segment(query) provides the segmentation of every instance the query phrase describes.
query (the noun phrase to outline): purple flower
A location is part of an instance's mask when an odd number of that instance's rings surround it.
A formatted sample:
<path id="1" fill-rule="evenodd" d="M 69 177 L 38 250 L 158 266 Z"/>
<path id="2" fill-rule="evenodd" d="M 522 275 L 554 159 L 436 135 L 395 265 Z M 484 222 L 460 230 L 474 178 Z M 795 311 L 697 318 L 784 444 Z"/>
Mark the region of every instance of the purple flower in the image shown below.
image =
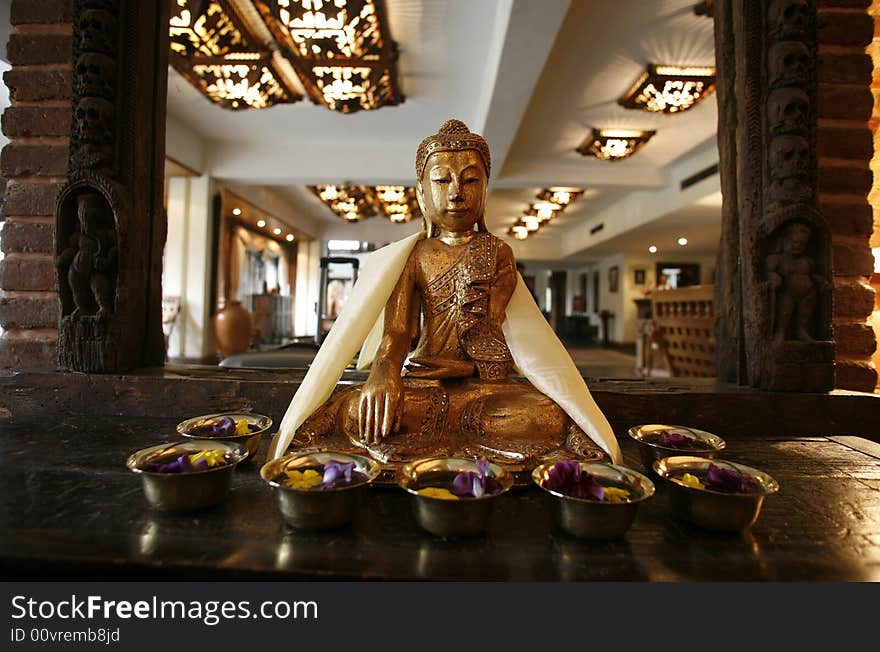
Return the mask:
<path id="1" fill-rule="evenodd" d="M 324 472 L 321 487 L 323 489 L 333 488 L 338 484 L 349 484 L 352 480 L 352 472 L 355 465 L 353 462 L 349 463 L 342 463 L 334 460 L 330 460 L 324 464 Z"/>
<path id="2" fill-rule="evenodd" d="M 663 446 L 675 448 L 680 447 L 689 447 L 692 443 L 691 438 L 681 434 L 664 431 L 661 435 L 659 442 L 660 445 Z"/>
<path id="3" fill-rule="evenodd" d="M 172 461 L 167 463 L 153 462 L 147 464 L 142 468 L 146 471 L 161 473 L 183 473 L 193 471 L 194 467 L 190 460 L 188 455 L 185 454 Z"/>
<path id="4" fill-rule="evenodd" d="M 592 498 L 599 501 L 605 501 L 605 490 L 592 475 L 583 471 L 579 462 L 572 460 L 566 460 L 555 463 L 549 471 L 545 487 L 563 494 L 580 498 Z"/>
<path id="5" fill-rule="evenodd" d="M 484 458 L 476 461 L 477 472 L 468 471 L 457 474 L 453 480 L 451 492 L 457 496 L 478 498 L 486 494 L 488 485 L 490 462 Z M 500 492 L 500 488 L 497 488 L 492 494 Z"/>
<path id="6" fill-rule="evenodd" d="M 236 426 L 234 420 L 229 417 L 221 417 L 212 425 L 212 435 L 216 437 L 224 437 L 234 435 Z"/>
<path id="7" fill-rule="evenodd" d="M 564 492 L 580 480 L 582 472 L 579 462 L 572 460 L 559 461 L 549 470 L 548 477 L 546 484 L 547 488 L 556 491 Z"/>
<path id="8" fill-rule="evenodd" d="M 755 485 L 753 479 L 746 475 L 732 470 L 720 467 L 714 464 L 710 463 L 707 469 L 706 477 L 704 482 L 707 488 L 718 491 L 737 493 L 751 493 L 755 491 Z"/>

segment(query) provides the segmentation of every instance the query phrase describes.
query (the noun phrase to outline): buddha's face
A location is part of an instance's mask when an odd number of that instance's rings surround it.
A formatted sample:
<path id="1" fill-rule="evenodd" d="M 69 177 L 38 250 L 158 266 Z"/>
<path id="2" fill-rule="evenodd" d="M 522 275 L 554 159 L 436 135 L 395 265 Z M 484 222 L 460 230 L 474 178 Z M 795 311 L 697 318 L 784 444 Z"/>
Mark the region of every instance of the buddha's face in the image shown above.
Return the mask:
<path id="1" fill-rule="evenodd" d="M 486 173 L 479 154 L 473 150 L 435 152 L 428 158 L 422 176 L 417 185 L 417 194 L 420 205 L 426 217 L 441 229 L 450 232 L 459 232 L 470 231 L 482 216 L 485 203 L 487 183 Z"/>

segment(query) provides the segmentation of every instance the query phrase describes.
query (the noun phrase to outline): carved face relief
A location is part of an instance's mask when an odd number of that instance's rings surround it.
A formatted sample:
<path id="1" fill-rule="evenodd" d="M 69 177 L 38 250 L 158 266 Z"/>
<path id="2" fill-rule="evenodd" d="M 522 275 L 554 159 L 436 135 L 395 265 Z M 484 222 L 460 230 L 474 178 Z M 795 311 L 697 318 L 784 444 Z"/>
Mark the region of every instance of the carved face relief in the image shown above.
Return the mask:
<path id="1" fill-rule="evenodd" d="M 791 135 L 776 136 L 770 143 L 770 174 L 772 179 L 786 179 L 807 176 L 809 157 L 809 146 L 807 140 L 803 137 Z"/>
<path id="2" fill-rule="evenodd" d="M 82 11 L 77 22 L 78 36 L 78 46 L 80 52 L 100 52 L 113 55 L 116 51 L 117 33 L 117 21 L 114 15 L 107 11 L 94 9 Z"/>
<path id="3" fill-rule="evenodd" d="M 807 133 L 808 129 L 809 105 L 809 98 L 804 90 L 793 88 L 785 88 L 771 92 L 768 101 L 768 124 L 771 135 L 776 135 L 790 133 Z"/>
<path id="4" fill-rule="evenodd" d="M 790 41 L 776 44 L 769 49 L 768 64 L 770 75 L 770 85 L 773 89 L 789 86 L 805 86 L 808 80 L 809 62 L 810 58 L 807 47 L 801 42 Z"/>
<path id="5" fill-rule="evenodd" d="M 78 57 L 75 69 L 76 74 L 77 94 L 81 97 L 94 96 L 112 99 L 115 94 L 115 79 L 116 63 L 114 59 L 103 54 L 88 52 L 82 54 Z"/>
<path id="6" fill-rule="evenodd" d="M 807 0 L 777 0 L 771 4 L 768 14 L 769 36 L 774 39 L 783 39 L 801 36 L 806 32 L 807 22 L 809 13 Z"/>
<path id="7" fill-rule="evenodd" d="M 796 222 L 785 227 L 783 231 L 783 251 L 799 256 L 806 254 L 811 235 L 811 228 L 804 223 Z"/>
<path id="8" fill-rule="evenodd" d="M 104 99 L 89 97 L 84 97 L 78 102 L 75 113 L 75 132 L 80 142 L 87 143 L 97 143 L 101 144 L 109 142 L 112 136 L 113 113 L 114 109 L 113 104 Z"/>
<path id="9" fill-rule="evenodd" d="M 485 204 L 487 179 L 481 158 L 476 151 L 468 149 L 456 151 L 440 151 L 433 154 L 428 158 L 422 176 L 417 186 L 417 196 L 421 207 L 426 217 L 434 224 L 447 231 L 458 233 L 471 230 L 482 216 Z"/>

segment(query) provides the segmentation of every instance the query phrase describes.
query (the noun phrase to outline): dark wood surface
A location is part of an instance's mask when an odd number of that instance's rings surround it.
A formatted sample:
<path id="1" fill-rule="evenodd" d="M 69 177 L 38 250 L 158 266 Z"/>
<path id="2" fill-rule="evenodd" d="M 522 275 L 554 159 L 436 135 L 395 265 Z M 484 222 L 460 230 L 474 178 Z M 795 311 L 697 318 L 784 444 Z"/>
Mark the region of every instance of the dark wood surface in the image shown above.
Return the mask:
<path id="1" fill-rule="evenodd" d="M 268 415 L 279 423 L 305 372 L 301 369 L 246 369 L 191 365 L 173 365 L 122 375 L 79 374 L 44 371 L 0 371 L 0 414 L 8 412 L 18 419 L 41 418 L 49 405 L 58 414 L 90 414 L 104 417 L 127 416 L 138 417 L 165 414 L 188 416 L 226 410 L 246 410 Z M 880 395 L 838 390 L 825 394 L 766 392 L 701 378 L 687 379 L 615 380 L 586 377 L 593 396 L 620 437 L 630 426 L 647 423 L 680 423 L 737 437 L 810 435 L 820 432 L 826 435 L 859 435 L 880 442 Z M 367 378 L 364 372 L 345 372 L 342 383 L 362 382 Z"/>
<path id="2" fill-rule="evenodd" d="M 641 508 L 636 522 L 623 541 L 592 543 L 571 538 L 554 527 L 545 497 L 533 488 L 519 490 L 498 500 L 487 534 L 478 538 L 446 541 L 419 531 L 410 510 L 409 496 L 395 488 L 370 488 L 354 525 L 331 533 L 297 533 L 284 526 L 270 489 L 259 480 L 257 463 L 245 463 L 235 473 L 233 490 L 224 504 L 194 515 L 156 513 L 147 506 L 138 478 L 124 469 L 125 456 L 139 448 L 171 439 L 180 414 L 149 417 L 58 416 L 48 411 L 40 418 L 2 417 L 0 444 L 0 568 L 7 575 L 30 578 L 140 578 L 163 579 L 281 578 L 336 578 L 697 581 L 708 580 L 880 580 L 880 445 L 855 437 L 830 439 L 823 437 L 730 439 L 727 458 L 758 467 L 777 478 L 782 492 L 767 499 L 757 524 L 741 536 L 710 533 L 671 518 L 663 488 Z M 635 449 L 623 441 L 627 464 L 639 467 Z M 264 439 L 257 462 L 266 459 Z"/>

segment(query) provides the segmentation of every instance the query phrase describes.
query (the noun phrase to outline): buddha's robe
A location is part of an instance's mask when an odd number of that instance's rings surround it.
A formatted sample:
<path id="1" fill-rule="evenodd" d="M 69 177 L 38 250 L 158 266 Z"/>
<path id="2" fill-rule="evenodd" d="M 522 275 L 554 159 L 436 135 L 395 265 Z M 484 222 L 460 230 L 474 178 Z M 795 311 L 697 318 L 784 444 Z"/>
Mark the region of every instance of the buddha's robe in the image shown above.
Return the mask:
<path id="1" fill-rule="evenodd" d="M 378 444 L 366 447 L 380 459 L 399 460 L 422 454 L 479 454 L 503 461 L 521 461 L 562 447 L 571 422 L 565 412 L 550 399 L 536 391 L 529 383 L 508 378 L 513 362 L 501 329 L 506 304 L 515 286 L 517 273 L 510 246 L 488 233 L 479 233 L 466 245 L 452 246 L 433 240 L 423 240 L 415 246 L 386 309 L 386 320 L 420 318 L 418 342 L 405 365 L 402 412 L 397 431 Z M 352 443 L 360 444 L 358 417 L 360 387 L 355 387 L 340 403 L 336 424 Z"/>

